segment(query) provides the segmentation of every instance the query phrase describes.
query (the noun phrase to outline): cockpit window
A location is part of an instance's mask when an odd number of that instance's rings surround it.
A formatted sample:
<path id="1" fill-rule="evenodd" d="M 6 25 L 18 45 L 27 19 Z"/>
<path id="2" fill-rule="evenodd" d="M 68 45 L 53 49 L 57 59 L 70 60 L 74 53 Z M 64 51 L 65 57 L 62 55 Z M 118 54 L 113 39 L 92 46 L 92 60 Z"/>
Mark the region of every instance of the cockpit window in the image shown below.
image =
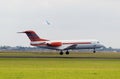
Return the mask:
<path id="1" fill-rule="evenodd" d="M 97 43 L 100 43 L 98 40 Z"/>

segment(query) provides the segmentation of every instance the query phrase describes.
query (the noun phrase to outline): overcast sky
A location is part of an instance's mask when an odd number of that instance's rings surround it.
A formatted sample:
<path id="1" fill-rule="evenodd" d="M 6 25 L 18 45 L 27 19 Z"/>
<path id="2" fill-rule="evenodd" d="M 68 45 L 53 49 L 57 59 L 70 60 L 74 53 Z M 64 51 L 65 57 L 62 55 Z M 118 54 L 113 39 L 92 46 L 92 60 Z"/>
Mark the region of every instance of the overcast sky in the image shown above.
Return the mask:
<path id="1" fill-rule="evenodd" d="M 17 34 L 17 32 L 27 30 L 35 30 L 38 34 L 41 37 L 53 40 L 53 39 L 57 40 L 58 39 L 65 40 L 65 39 L 69 40 L 80 39 L 96 39 L 102 42 L 107 47 L 111 46 L 116 48 L 120 48 L 120 0 L 0 0 L 0 45 L 19 46 L 30 46 L 29 44 L 29 40 L 25 34 Z M 45 21 L 50 21 L 51 25 L 47 25 Z"/>

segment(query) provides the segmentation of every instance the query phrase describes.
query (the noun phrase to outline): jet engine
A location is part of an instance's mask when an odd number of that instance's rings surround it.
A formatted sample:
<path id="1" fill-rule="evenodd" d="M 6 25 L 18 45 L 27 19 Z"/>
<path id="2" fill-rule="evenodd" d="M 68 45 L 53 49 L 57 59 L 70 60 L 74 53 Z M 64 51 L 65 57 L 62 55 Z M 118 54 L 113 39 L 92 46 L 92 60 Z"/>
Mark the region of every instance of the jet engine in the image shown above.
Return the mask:
<path id="1" fill-rule="evenodd" d="M 60 42 L 50 42 L 52 43 L 47 43 L 48 46 L 57 47 L 62 46 L 62 43 Z"/>

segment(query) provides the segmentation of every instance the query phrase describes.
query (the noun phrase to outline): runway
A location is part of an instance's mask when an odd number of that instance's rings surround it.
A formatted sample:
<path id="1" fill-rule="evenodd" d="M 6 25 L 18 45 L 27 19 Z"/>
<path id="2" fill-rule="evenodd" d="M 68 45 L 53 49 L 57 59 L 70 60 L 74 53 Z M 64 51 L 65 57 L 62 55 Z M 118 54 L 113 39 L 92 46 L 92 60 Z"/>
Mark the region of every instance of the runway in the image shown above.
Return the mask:
<path id="1" fill-rule="evenodd" d="M 120 57 L 80 57 L 76 56 L 78 57 L 72 56 L 0 56 L 0 58 L 61 58 L 74 59 L 120 59 Z"/>

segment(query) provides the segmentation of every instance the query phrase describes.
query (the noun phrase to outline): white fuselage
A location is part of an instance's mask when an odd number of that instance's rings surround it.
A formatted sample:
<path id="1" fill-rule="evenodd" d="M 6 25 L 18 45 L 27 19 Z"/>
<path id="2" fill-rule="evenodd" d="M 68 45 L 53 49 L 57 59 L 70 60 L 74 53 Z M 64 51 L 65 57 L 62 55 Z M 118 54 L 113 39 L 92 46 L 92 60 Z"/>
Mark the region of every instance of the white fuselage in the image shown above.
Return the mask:
<path id="1" fill-rule="evenodd" d="M 53 40 L 49 41 L 37 41 L 29 43 L 33 46 L 36 46 L 42 48 L 52 49 L 57 50 L 63 50 L 76 49 L 89 49 L 100 48 L 104 46 L 98 42 L 100 41 L 96 40 Z M 59 46 L 53 46 L 49 44 L 53 44 L 51 43 L 55 43 L 58 45 L 57 42 L 58 43 L 62 43 L 60 44 L 59 44 Z"/>

